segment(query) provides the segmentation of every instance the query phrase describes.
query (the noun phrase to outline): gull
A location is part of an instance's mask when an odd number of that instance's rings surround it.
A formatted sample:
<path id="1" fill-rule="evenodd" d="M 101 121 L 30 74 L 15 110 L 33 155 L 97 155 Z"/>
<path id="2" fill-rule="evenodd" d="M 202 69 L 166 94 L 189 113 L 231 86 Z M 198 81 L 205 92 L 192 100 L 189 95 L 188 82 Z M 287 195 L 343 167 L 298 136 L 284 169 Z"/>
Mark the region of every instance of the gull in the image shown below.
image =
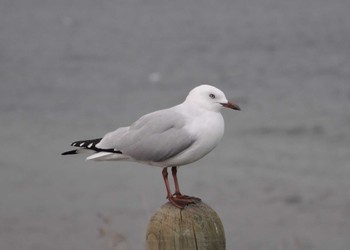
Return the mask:
<path id="1" fill-rule="evenodd" d="M 157 111 L 145 115 L 127 127 L 121 127 L 113 131 L 108 133 L 101 138 L 73 142 L 71 146 L 78 147 L 78 149 L 65 152 L 61 155 L 68 155 L 88 152 L 93 153 L 85 159 L 89 160 L 100 161 L 132 161 L 159 167 L 163 168 L 162 172 L 167 194 L 167 198 L 174 206 L 182 209 L 187 205 L 201 201 L 200 198 L 184 195 L 180 191 L 177 175 L 177 168 L 194 162 L 202 158 L 215 148 L 223 136 L 224 132 L 224 120 L 220 112 L 223 108 L 227 108 L 235 110 L 240 110 L 239 106 L 233 102 L 229 102 L 222 91 L 215 87 L 210 85 L 201 85 L 191 90 L 183 103 L 170 108 Z M 176 193 L 172 194 L 168 178 L 168 173 L 167 168 L 171 168 Z"/>

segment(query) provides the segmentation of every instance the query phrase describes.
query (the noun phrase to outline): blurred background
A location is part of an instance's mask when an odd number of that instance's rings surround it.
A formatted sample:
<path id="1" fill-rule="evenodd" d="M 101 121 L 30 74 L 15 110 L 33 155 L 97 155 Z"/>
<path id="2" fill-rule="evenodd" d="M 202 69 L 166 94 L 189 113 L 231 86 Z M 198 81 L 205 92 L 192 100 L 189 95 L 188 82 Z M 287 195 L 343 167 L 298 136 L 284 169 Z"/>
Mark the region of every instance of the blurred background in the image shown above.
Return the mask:
<path id="1" fill-rule="evenodd" d="M 179 178 L 184 193 L 198 196 L 219 213 L 225 227 L 228 249 L 253 250 L 292 250 L 296 249 L 339 250 L 350 249 L 350 17 L 350 1 L 346 0 L 219 0 L 213 1 L 171 0 L 1 0 L 0 8 L 0 248 L 13 250 L 98 249 L 116 249 L 119 240 L 128 242 L 128 249 L 144 249 L 145 229 L 150 217 L 165 201 L 165 189 L 159 168 L 124 162 L 86 162 L 82 156 L 62 157 L 60 153 L 69 149 L 71 141 L 99 137 L 120 126 L 128 125 L 146 113 L 181 103 L 192 88 L 203 83 L 215 85 L 241 106 L 242 112 L 223 111 L 227 131 L 220 145 L 210 154 L 198 162 L 180 169 Z"/>

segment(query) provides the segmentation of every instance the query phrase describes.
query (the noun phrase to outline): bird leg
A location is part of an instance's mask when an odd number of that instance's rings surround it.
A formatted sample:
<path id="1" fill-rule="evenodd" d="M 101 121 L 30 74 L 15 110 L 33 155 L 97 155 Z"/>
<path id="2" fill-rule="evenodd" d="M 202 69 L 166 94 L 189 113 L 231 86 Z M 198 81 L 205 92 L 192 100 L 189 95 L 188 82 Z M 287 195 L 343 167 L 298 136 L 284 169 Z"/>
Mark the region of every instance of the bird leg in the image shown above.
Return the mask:
<path id="1" fill-rule="evenodd" d="M 201 200 L 201 199 L 196 197 L 184 195 L 181 194 L 177 177 L 177 167 L 172 167 L 172 174 L 174 182 L 175 188 L 175 193 L 172 195 L 175 196 L 177 198 L 182 199 L 189 200 L 193 202 L 200 202 Z"/>
<path id="2" fill-rule="evenodd" d="M 173 196 L 171 193 L 169 184 L 168 177 L 167 167 L 164 167 L 162 173 L 163 177 L 167 192 L 167 198 L 171 203 L 173 205 L 178 208 L 183 209 L 186 205 L 193 204 L 194 202 L 193 200 L 182 197 Z"/>
<path id="3" fill-rule="evenodd" d="M 174 182 L 175 187 L 175 191 L 174 195 L 177 196 L 182 196 L 182 195 L 180 191 L 177 177 L 177 167 L 172 167 L 171 170 L 172 170 L 172 174 Z"/>
<path id="4" fill-rule="evenodd" d="M 164 169 L 163 167 L 162 173 L 164 182 L 166 187 L 167 193 L 167 198 L 168 200 L 171 196 L 172 198 L 171 190 L 170 192 L 170 187 L 168 179 L 168 174 L 166 166 Z"/>

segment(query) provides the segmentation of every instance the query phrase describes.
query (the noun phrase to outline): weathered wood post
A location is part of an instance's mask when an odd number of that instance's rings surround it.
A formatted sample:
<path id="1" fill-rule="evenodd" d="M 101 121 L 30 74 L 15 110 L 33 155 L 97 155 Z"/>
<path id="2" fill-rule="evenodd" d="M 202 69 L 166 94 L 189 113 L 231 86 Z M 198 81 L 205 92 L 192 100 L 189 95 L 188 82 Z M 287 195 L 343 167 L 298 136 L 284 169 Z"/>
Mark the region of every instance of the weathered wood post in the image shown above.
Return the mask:
<path id="1" fill-rule="evenodd" d="M 146 240 L 147 250 L 225 250 L 226 248 L 225 235 L 222 223 L 216 212 L 202 201 L 195 204 L 188 205 L 183 209 L 176 208 L 168 202 L 160 207 L 156 213 L 152 217 L 149 223 L 146 236 Z"/>

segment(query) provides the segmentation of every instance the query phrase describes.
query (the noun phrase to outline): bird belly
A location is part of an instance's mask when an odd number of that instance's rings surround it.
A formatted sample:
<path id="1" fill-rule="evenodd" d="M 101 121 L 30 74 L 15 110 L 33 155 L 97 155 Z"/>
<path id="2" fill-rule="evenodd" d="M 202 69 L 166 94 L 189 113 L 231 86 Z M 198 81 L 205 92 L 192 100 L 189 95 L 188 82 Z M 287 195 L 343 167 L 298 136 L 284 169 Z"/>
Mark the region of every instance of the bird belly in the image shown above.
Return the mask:
<path id="1" fill-rule="evenodd" d="M 206 120 L 200 121 L 195 124 L 191 127 L 189 129 L 194 136 L 198 138 L 190 147 L 181 153 L 169 159 L 162 163 L 168 166 L 179 166 L 189 164 L 194 162 L 200 159 L 213 150 L 217 145 L 223 136 L 224 132 L 224 121 L 220 113 L 217 119 Z"/>

